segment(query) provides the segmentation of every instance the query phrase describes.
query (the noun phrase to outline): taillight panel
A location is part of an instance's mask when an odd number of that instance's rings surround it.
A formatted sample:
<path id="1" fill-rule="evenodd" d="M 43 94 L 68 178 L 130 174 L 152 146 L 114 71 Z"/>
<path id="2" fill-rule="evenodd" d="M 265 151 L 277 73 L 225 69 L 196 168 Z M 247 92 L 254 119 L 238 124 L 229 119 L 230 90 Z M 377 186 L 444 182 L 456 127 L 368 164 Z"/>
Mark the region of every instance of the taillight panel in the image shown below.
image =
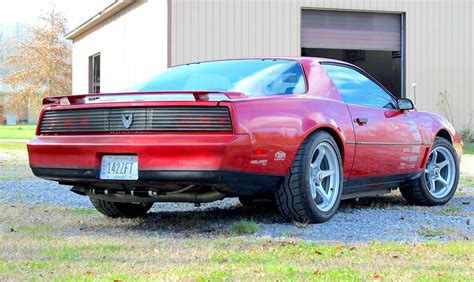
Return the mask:
<path id="1" fill-rule="evenodd" d="M 132 132 L 175 131 L 179 132 L 183 131 L 187 132 L 192 131 L 207 131 L 232 132 L 232 125 L 229 110 L 229 108 L 222 106 L 213 107 L 201 106 L 163 106 L 161 107 L 138 107 L 116 108 L 71 109 L 61 110 L 45 110 L 39 126 L 39 134 L 48 134 L 101 133 L 123 133 Z"/>

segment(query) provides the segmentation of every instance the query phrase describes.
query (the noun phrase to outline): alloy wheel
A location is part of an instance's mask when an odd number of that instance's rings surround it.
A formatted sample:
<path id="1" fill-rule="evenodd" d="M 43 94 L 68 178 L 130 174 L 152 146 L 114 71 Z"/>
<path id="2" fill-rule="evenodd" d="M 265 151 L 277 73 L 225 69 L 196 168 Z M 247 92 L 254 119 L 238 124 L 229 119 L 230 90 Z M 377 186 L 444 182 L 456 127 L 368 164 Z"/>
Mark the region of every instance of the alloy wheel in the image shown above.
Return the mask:
<path id="1" fill-rule="evenodd" d="M 429 156 L 425 170 L 425 178 L 428 188 L 429 193 L 436 198 L 442 198 L 446 196 L 453 188 L 456 176 L 456 167 L 455 160 L 451 152 L 446 147 L 441 146 L 433 149 Z"/>
<path id="2" fill-rule="evenodd" d="M 309 179 L 310 183 L 310 189 L 312 198 L 319 210 L 326 212 L 332 209 L 338 197 L 340 186 L 340 174 L 337 154 L 331 144 L 327 142 L 322 142 L 314 150 L 310 165 L 310 175 Z"/>

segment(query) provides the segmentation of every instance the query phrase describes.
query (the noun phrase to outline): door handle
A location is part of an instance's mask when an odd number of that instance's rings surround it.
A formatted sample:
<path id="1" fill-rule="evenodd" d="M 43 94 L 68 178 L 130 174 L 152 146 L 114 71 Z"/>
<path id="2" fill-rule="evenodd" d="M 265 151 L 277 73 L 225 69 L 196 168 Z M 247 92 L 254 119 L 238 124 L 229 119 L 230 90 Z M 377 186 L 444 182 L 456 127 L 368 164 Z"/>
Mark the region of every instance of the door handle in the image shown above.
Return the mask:
<path id="1" fill-rule="evenodd" d="M 357 124 L 362 125 L 367 123 L 368 121 L 368 119 L 366 118 L 355 118 L 354 120 Z"/>

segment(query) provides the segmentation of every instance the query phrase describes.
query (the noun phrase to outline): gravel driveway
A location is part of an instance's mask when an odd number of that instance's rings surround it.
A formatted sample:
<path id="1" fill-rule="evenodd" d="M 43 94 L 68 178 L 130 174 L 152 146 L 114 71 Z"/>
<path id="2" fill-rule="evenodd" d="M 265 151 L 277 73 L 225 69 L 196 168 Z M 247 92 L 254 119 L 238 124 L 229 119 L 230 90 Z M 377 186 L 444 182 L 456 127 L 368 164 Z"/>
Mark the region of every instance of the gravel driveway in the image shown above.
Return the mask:
<path id="1" fill-rule="evenodd" d="M 273 211 L 242 207 L 235 198 L 195 207 L 191 204 L 178 204 L 156 203 L 149 216 L 143 219 L 108 219 L 99 214 L 88 211 L 81 225 L 81 232 L 88 232 L 119 236 L 125 232 L 140 236 L 152 236 L 180 238 L 187 238 L 191 236 L 213 236 L 225 234 L 232 223 L 241 219 L 253 220 L 260 226 L 256 236 L 295 238 L 313 241 L 361 242 L 373 240 L 402 241 L 410 241 L 474 239 L 474 188 L 461 187 L 448 205 L 439 207 L 418 207 L 408 205 L 397 192 L 386 196 L 361 199 L 359 202 L 354 201 L 344 202 L 339 211 L 330 222 L 322 224 L 299 226 L 285 222 Z M 65 211 L 73 211 L 78 208 L 93 209 L 88 199 L 69 192 L 69 187 L 38 179 L 32 176 L 26 163 L 26 156 L 22 153 L 4 154 L 0 157 L 0 207 L 7 209 L 1 213 L 8 218 L 9 210 L 19 207 L 31 207 L 58 208 Z M 36 220 L 42 215 L 30 215 L 31 225 Z M 69 229 L 66 225 L 65 232 L 76 232 L 77 228 L 73 226 Z"/>

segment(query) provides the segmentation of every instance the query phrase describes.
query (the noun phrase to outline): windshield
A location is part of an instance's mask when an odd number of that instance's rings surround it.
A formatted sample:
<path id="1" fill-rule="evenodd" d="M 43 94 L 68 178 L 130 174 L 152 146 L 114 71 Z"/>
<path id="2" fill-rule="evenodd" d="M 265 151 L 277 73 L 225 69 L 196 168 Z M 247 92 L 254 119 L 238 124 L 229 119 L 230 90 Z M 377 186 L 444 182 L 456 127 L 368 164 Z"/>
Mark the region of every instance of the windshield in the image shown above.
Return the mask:
<path id="1" fill-rule="evenodd" d="M 301 66 L 298 62 L 287 60 L 231 60 L 229 61 L 221 61 L 198 63 L 173 67 L 144 83 L 132 89 L 134 91 L 184 91 L 188 90 L 241 92 L 248 96 L 261 96 L 283 94 L 302 94 L 306 92 L 305 81 Z"/>

